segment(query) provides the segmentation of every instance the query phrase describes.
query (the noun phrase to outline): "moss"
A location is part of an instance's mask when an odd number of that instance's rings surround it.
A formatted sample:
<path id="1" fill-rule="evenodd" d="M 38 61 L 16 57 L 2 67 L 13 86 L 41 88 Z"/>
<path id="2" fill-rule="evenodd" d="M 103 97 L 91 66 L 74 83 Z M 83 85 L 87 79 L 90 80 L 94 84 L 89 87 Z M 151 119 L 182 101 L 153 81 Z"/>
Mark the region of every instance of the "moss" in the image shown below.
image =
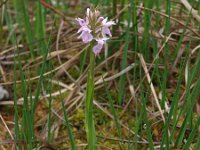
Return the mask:
<path id="1" fill-rule="evenodd" d="M 74 79 L 78 78 L 80 74 L 75 67 L 71 67 L 68 71 L 68 72 Z"/>

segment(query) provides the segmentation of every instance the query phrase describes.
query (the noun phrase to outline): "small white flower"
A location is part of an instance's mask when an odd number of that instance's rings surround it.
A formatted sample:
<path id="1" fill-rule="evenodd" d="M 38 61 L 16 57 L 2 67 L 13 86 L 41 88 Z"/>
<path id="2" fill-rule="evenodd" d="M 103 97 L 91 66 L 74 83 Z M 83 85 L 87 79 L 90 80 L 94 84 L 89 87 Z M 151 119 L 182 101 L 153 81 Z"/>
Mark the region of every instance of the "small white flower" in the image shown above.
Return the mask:
<path id="1" fill-rule="evenodd" d="M 0 84 L 0 100 L 2 100 L 4 98 L 9 98 L 9 94 L 7 90 L 5 90 Z"/>

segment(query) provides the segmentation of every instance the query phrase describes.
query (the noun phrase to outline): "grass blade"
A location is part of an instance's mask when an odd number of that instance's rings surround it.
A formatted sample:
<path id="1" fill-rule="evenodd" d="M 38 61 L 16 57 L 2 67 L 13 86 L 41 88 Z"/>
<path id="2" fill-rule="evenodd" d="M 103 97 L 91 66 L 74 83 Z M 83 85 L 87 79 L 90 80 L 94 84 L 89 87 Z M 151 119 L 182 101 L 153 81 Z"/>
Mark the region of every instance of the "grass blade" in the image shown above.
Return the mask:
<path id="1" fill-rule="evenodd" d="M 64 116 L 65 122 L 66 128 L 67 126 L 67 131 L 69 138 L 72 150 L 76 150 L 76 147 L 74 138 L 71 130 L 70 123 L 69 123 L 67 115 L 64 104 L 64 101 L 62 101 L 62 105 Z"/>
<path id="2" fill-rule="evenodd" d="M 127 16 L 128 14 L 128 23 L 127 30 L 125 38 L 125 46 L 123 52 L 122 60 L 121 65 L 121 70 L 122 70 L 126 67 L 127 63 L 127 57 L 129 45 L 130 39 L 130 20 L 131 22 L 130 18 L 130 14 L 128 12 Z M 126 92 L 124 92 L 126 80 L 125 79 L 125 75 L 122 75 L 119 80 L 119 88 L 118 103 L 121 105 L 123 103 L 123 99 L 125 95 L 123 94 Z M 129 11 L 130 13 L 130 10 Z"/>

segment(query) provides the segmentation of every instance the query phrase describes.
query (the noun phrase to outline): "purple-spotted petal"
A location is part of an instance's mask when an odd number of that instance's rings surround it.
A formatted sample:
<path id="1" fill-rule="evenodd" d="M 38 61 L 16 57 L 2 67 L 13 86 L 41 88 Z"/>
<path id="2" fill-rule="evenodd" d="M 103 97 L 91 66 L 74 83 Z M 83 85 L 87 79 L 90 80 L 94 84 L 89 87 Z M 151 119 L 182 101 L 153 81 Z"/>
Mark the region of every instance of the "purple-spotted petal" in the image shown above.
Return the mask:
<path id="1" fill-rule="evenodd" d="M 115 23 L 114 21 L 108 21 L 107 23 L 107 18 L 108 20 L 107 16 L 106 18 L 101 17 L 100 16 L 99 21 L 101 21 L 104 27 L 109 27 L 116 24 Z"/>
<path id="2" fill-rule="evenodd" d="M 103 26 L 106 24 L 108 17 L 107 17 L 103 19 L 102 22 Z"/>
<path id="3" fill-rule="evenodd" d="M 98 44 L 93 47 L 93 52 L 96 54 L 94 55 L 98 55 L 101 51 L 103 47 L 103 45 L 102 44 Z"/>
<path id="4" fill-rule="evenodd" d="M 104 45 L 102 44 L 106 44 L 104 43 L 110 38 L 104 37 L 106 38 L 96 39 L 95 39 L 98 43 L 99 44 Z"/>
<path id="5" fill-rule="evenodd" d="M 87 26 L 83 26 L 78 30 L 77 34 L 78 33 L 85 31 L 90 33 L 92 30 L 90 30 Z"/>
<path id="6" fill-rule="evenodd" d="M 99 17 L 98 20 L 100 22 L 102 22 L 104 19 L 104 17 Z"/>
<path id="7" fill-rule="evenodd" d="M 76 20 L 79 24 L 81 26 L 85 26 L 86 25 L 86 21 L 84 19 L 80 18 L 76 18 Z"/>
<path id="8" fill-rule="evenodd" d="M 115 23 L 114 21 L 110 21 L 106 23 L 105 26 L 109 27 L 116 24 Z"/>
<path id="9" fill-rule="evenodd" d="M 111 37 L 112 37 L 112 35 L 109 28 L 107 27 L 103 27 L 102 30 L 103 34 L 108 35 Z"/>
<path id="10" fill-rule="evenodd" d="M 88 33 L 84 38 L 86 39 L 83 39 L 83 42 L 88 43 L 92 41 L 93 39 L 93 38 L 92 34 Z"/>
<path id="11" fill-rule="evenodd" d="M 88 43 L 93 40 L 93 38 L 92 34 L 88 33 L 90 32 L 84 31 L 83 31 L 79 37 L 80 39 L 81 37 L 84 43 Z"/>
<path id="12" fill-rule="evenodd" d="M 108 38 L 107 38 L 104 38 L 100 39 L 94 39 L 98 42 L 97 43 L 93 48 L 93 52 L 96 54 L 94 55 L 98 55 L 101 51 L 107 39 L 108 41 Z"/>

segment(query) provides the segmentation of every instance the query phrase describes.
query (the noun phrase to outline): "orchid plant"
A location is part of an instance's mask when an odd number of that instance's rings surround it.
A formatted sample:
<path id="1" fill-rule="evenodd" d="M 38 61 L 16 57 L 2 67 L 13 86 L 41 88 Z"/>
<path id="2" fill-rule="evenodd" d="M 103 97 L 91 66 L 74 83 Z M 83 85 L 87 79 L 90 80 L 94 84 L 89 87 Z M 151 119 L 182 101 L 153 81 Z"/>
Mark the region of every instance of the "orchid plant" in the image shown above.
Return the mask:
<path id="1" fill-rule="evenodd" d="M 115 25 L 115 21 L 108 21 L 107 17 L 105 18 L 101 16 L 99 11 L 95 9 L 93 10 L 92 10 L 88 8 L 87 7 L 86 16 L 84 19 L 80 18 L 76 18 L 76 20 L 80 26 L 80 28 L 77 33 L 81 34 L 77 38 L 82 39 L 83 43 L 87 43 L 91 45 L 89 46 L 90 56 L 90 62 L 89 66 L 87 82 L 86 95 L 86 102 L 85 119 L 86 117 L 85 124 L 87 137 L 88 145 L 88 150 L 93 150 L 97 149 L 96 139 L 95 128 L 93 117 L 93 104 L 94 84 L 94 76 L 95 56 L 96 56 L 100 54 L 107 40 L 112 36 L 111 32 L 109 28 L 113 25 Z"/>

